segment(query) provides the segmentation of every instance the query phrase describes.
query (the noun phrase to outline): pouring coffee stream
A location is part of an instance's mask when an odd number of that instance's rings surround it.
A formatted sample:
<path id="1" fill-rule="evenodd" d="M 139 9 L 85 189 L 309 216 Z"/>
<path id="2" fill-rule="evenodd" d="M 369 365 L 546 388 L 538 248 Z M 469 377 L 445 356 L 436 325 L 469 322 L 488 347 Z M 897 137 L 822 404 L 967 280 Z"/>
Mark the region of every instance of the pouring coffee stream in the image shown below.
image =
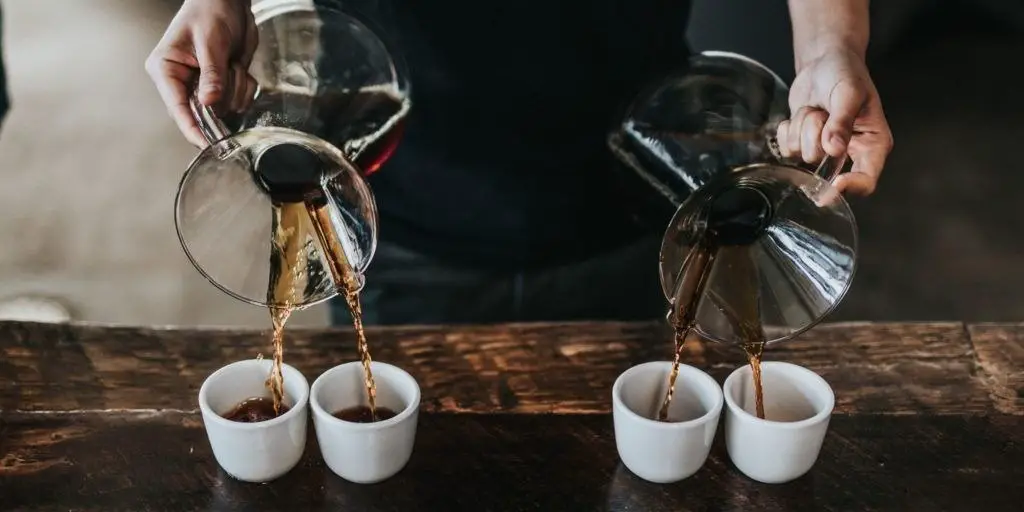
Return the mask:
<path id="1" fill-rule="evenodd" d="M 350 310 L 357 336 L 357 348 L 364 370 L 369 410 L 372 418 L 376 419 L 376 388 L 371 368 L 371 358 L 361 318 L 360 291 L 363 285 L 363 276 L 350 261 L 350 254 L 356 253 L 349 224 L 345 221 L 342 208 L 326 186 L 337 174 L 311 146 L 300 142 L 286 141 L 268 146 L 255 156 L 247 155 L 241 160 L 251 161 L 250 176 L 254 184 L 270 202 L 271 216 L 269 271 L 265 300 L 271 315 L 273 330 L 274 364 L 267 385 L 272 394 L 275 411 L 280 411 L 283 397 L 283 378 L 282 371 L 284 326 L 294 310 L 308 307 L 313 297 L 331 292 L 342 295 Z M 208 116 L 211 110 L 193 101 L 194 110 Z M 217 130 L 206 126 L 204 133 Z"/>
<path id="2" fill-rule="evenodd" d="M 317 242 L 334 286 L 343 296 L 351 312 L 357 337 L 357 348 L 364 370 L 369 408 L 371 418 L 376 419 L 376 388 L 371 368 L 371 359 L 363 326 L 359 293 L 363 285 L 363 276 L 355 272 L 348 259 L 338 228 L 344 228 L 344 224 L 336 224 L 331 217 L 329 200 L 321 184 L 326 178 L 319 159 L 315 154 L 299 145 L 283 143 L 269 148 L 260 156 L 254 172 L 274 204 L 275 226 L 272 236 L 271 266 L 272 270 L 267 299 L 270 306 L 274 329 L 275 365 L 269 384 L 274 395 L 275 409 L 281 400 L 281 358 L 283 351 L 283 328 L 291 312 L 291 307 L 275 305 L 293 303 L 296 296 L 296 282 L 306 275 L 306 266 L 299 260 L 309 249 L 298 245 L 298 241 Z M 314 233 L 315 237 L 308 236 L 304 231 Z"/>
<path id="3" fill-rule="evenodd" d="M 408 106 L 406 86 L 386 46 L 366 27 L 347 15 L 317 10 L 315 16 L 338 16 L 331 22 L 309 24 L 313 11 L 302 2 L 277 2 L 291 7 L 256 16 L 262 39 L 252 68 L 261 88 L 252 107 L 264 110 L 243 114 L 241 125 L 232 132 L 212 111 L 193 100 L 193 112 L 211 145 L 197 156 L 182 179 L 176 203 L 176 225 L 185 253 L 202 275 L 228 295 L 271 310 L 277 334 L 282 332 L 289 313 L 343 295 L 351 311 L 367 378 L 367 397 L 373 405 L 374 389 L 358 294 L 376 246 L 377 216 L 374 198 L 354 158 L 375 154 L 369 173 L 387 159 L 398 139 Z M 850 286 L 856 261 L 856 225 L 847 203 L 829 184 L 843 162 L 827 158 L 815 173 L 782 160 L 772 149 L 770 133 L 788 114 L 786 86 L 766 68 L 743 56 L 707 51 L 694 57 L 685 73 L 662 82 L 638 98 L 619 127 L 609 135 L 608 144 L 633 179 L 668 208 L 659 264 L 663 292 L 671 305 L 670 319 L 677 328 L 676 364 L 688 332 L 716 342 L 750 345 L 749 354 L 757 354 L 767 345 L 790 338 L 816 324 L 837 305 Z M 316 44 L 296 48 L 279 34 L 311 25 L 321 32 L 338 29 L 333 42 L 346 38 L 368 50 L 350 53 L 369 60 L 345 68 L 378 71 L 371 80 L 365 72 L 348 86 L 337 81 L 350 74 L 321 72 L 316 66 L 332 62 Z M 326 110 L 326 97 L 343 98 L 371 90 L 402 108 L 340 108 L 345 122 L 325 123 Z M 275 335 L 275 367 L 283 356 L 282 336 Z M 360 137 L 358 144 L 345 144 L 349 137 Z"/>
<path id="4" fill-rule="evenodd" d="M 276 412 L 280 412 L 283 395 L 281 368 L 284 350 L 284 327 L 292 313 L 341 295 L 349 307 L 358 339 L 357 349 L 364 369 L 367 398 L 372 418 L 376 417 L 376 388 L 371 370 L 370 354 L 362 322 L 360 296 L 365 272 L 376 250 L 378 220 L 375 199 L 364 177 L 377 170 L 391 155 L 401 137 L 403 124 L 411 106 L 403 64 L 376 26 L 358 14 L 339 7 L 300 0 L 276 0 L 252 5 L 260 40 L 249 70 L 259 86 L 247 111 L 222 118 L 193 95 L 190 104 L 193 116 L 209 144 L 190 164 L 181 181 L 176 199 L 175 224 L 184 251 L 197 270 L 212 284 L 233 298 L 269 309 L 273 326 L 274 363 L 268 383 Z"/>
<path id="5" fill-rule="evenodd" d="M 827 157 L 812 171 L 781 157 L 773 136 L 779 122 L 788 118 L 788 88 L 774 73 L 750 58 L 723 52 L 706 52 L 692 57 L 684 74 L 672 76 L 644 92 L 634 101 L 620 125 L 608 135 L 608 144 L 631 180 L 625 184 L 647 196 L 636 203 L 665 205 L 655 222 L 666 223 L 659 262 L 663 292 L 670 305 L 668 319 L 676 331 L 673 367 L 657 419 L 667 420 L 684 340 L 692 333 L 711 341 L 742 346 L 754 371 L 757 416 L 764 417 L 759 378 L 760 357 L 766 346 L 792 338 L 815 325 L 837 306 L 851 284 L 856 262 L 857 227 L 848 204 L 831 184 L 848 159 Z"/>

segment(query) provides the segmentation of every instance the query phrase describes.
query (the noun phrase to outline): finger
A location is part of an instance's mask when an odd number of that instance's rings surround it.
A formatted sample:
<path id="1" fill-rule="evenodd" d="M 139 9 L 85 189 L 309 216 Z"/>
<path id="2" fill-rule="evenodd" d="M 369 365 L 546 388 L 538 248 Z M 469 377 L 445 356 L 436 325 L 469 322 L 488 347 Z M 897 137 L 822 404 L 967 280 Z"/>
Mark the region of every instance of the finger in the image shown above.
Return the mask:
<path id="1" fill-rule="evenodd" d="M 245 69 L 241 64 L 236 64 L 232 66 L 232 81 L 231 79 L 232 92 L 230 100 L 230 108 L 232 112 L 240 113 L 243 109 L 246 101 L 245 96 L 248 85 L 248 74 Z"/>
<path id="2" fill-rule="evenodd" d="M 789 125 L 789 131 L 787 137 L 787 143 L 790 154 L 798 156 L 801 152 L 801 128 L 805 117 L 811 111 L 810 107 L 801 107 L 796 111 L 795 115 L 791 117 L 791 122 Z"/>
<path id="3" fill-rule="evenodd" d="M 255 79 L 250 74 L 246 73 L 245 76 L 245 82 L 246 86 L 242 98 L 242 104 L 240 112 L 243 112 L 249 109 L 255 98 L 256 92 L 258 85 Z"/>
<path id="4" fill-rule="evenodd" d="M 246 15 L 245 36 L 239 60 L 244 69 L 248 70 L 250 66 L 256 50 L 258 46 L 258 29 L 251 9 L 246 9 Z"/>
<path id="5" fill-rule="evenodd" d="M 828 100 L 828 119 L 822 133 L 821 143 L 826 152 L 833 156 L 840 156 L 846 152 L 854 130 L 854 122 L 864 108 L 869 94 L 867 86 L 861 82 L 848 79 L 836 84 L 830 92 Z"/>
<path id="6" fill-rule="evenodd" d="M 892 137 L 887 125 L 883 124 L 883 128 L 876 132 L 855 134 L 849 146 L 853 165 L 849 174 L 855 175 L 848 179 L 852 180 L 851 191 L 860 195 L 869 195 L 874 192 L 887 159 L 893 146 Z"/>
<path id="7" fill-rule="evenodd" d="M 195 54 L 199 64 L 200 74 L 198 89 L 200 102 L 207 106 L 213 106 L 223 99 L 225 91 L 229 91 L 227 82 L 230 71 L 228 64 L 230 45 L 227 35 L 222 29 L 215 27 L 208 29 L 197 30 L 193 38 L 195 49 Z"/>
<path id="8" fill-rule="evenodd" d="M 778 125 L 776 133 L 776 142 L 780 153 L 783 158 L 791 158 L 792 154 L 789 150 L 788 141 L 789 125 L 792 123 L 788 120 L 783 120 Z"/>
<path id="9" fill-rule="evenodd" d="M 189 85 L 192 81 L 193 69 L 183 64 L 163 59 L 155 54 L 147 62 L 146 67 L 168 112 L 184 137 L 192 144 L 201 148 L 208 145 L 199 128 L 189 106 Z"/>
<path id="10" fill-rule="evenodd" d="M 852 171 L 844 174 L 837 177 L 834 182 L 834 188 L 840 192 L 860 196 L 870 196 L 874 191 L 877 184 L 877 178 L 861 172 Z"/>
<path id="11" fill-rule="evenodd" d="M 825 156 L 825 152 L 820 143 L 821 139 L 821 134 L 828 117 L 827 113 L 819 109 L 815 109 L 804 117 L 801 129 L 801 155 L 803 160 L 808 163 L 815 163 L 821 161 Z"/>

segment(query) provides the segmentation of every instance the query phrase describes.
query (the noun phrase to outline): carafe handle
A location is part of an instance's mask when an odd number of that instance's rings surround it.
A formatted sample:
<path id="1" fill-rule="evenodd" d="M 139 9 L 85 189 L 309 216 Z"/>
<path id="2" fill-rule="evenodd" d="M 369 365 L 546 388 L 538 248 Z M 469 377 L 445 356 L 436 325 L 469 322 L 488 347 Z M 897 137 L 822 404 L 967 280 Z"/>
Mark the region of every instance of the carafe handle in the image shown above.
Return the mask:
<path id="1" fill-rule="evenodd" d="M 213 145 L 231 134 L 227 127 L 214 111 L 211 107 L 202 104 L 198 98 L 198 88 L 196 85 L 189 97 L 189 106 L 194 119 L 200 131 L 209 145 Z"/>
<path id="2" fill-rule="evenodd" d="M 838 190 L 833 186 L 835 180 L 840 174 L 848 159 L 848 155 L 844 152 L 841 156 L 837 157 L 826 154 L 824 159 L 820 163 L 814 173 L 822 179 L 815 184 L 812 190 L 804 190 L 807 195 L 817 206 L 822 207 L 832 204 L 835 200 L 841 196 Z"/>
<path id="3" fill-rule="evenodd" d="M 848 155 L 845 152 L 842 156 L 836 157 L 826 154 L 824 159 L 820 162 L 814 173 L 816 175 L 827 182 L 832 183 L 835 179 L 840 174 L 848 159 Z M 776 160 L 782 161 L 786 158 L 782 155 L 776 136 L 768 136 L 767 144 L 770 152 Z"/>
<path id="4" fill-rule="evenodd" d="M 832 184 L 842 171 L 848 159 L 848 155 L 844 153 L 838 157 L 836 157 L 826 154 L 824 159 L 820 162 L 814 173 L 828 183 Z"/>
<path id="5" fill-rule="evenodd" d="M 835 180 L 841 173 L 849 158 L 846 152 L 837 157 L 826 154 L 813 173 L 823 181 L 813 190 L 805 191 L 818 205 L 824 205 L 830 203 L 832 199 L 836 194 L 832 186 Z M 780 161 L 784 160 L 776 138 L 775 136 L 768 136 L 768 147 L 773 157 Z"/>
<path id="6" fill-rule="evenodd" d="M 191 113 L 208 145 L 212 146 L 217 143 L 231 136 L 232 132 L 215 112 L 213 108 L 202 104 L 198 97 L 199 84 L 198 79 L 192 83 L 191 93 L 189 96 L 189 105 Z M 261 89 L 260 85 L 257 83 L 254 91 L 253 98 L 259 97 Z M 233 85 L 229 83 L 227 90 L 233 90 Z"/>

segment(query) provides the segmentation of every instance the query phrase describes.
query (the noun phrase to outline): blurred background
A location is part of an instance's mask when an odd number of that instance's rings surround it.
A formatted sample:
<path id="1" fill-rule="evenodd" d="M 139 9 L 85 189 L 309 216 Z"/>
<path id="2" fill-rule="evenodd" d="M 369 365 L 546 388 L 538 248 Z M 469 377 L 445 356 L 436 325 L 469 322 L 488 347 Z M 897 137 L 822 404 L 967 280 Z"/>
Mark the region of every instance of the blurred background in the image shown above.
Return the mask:
<path id="1" fill-rule="evenodd" d="M 196 151 L 178 135 L 142 65 L 181 2 L 169 0 L 9 0 L 3 2 L 3 44 L 12 106 L 0 133 L 0 317 L 44 318 L 43 299 L 57 301 L 78 321 L 162 325 L 269 325 L 266 310 L 237 302 L 213 288 L 186 262 L 173 228 L 173 199 L 179 178 Z M 1019 0 L 886 0 L 873 3 L 873 31 L 870 64 L 895 135 L 896 147 L 875 197 L 853 202 L 861 231 L 862 257 L 855 287 L 832 320 L 948 320 L 993 321 L 1024 319 L 1024 219 L 1017 193 L 1024 185 L 1024 165 L 1018 153 L 1024 140 L 1024 98 L 1019 87 L 1024 51 L 1024 3 Z M 694 48 L 738 51 L 766 63 L 788 81 L 793 77 L 791 43 L 785 0 L 696 0 L 689 33 Z M 290 324 L 324 325 L 328 319 L 323 307 L 299 313 Z"/>

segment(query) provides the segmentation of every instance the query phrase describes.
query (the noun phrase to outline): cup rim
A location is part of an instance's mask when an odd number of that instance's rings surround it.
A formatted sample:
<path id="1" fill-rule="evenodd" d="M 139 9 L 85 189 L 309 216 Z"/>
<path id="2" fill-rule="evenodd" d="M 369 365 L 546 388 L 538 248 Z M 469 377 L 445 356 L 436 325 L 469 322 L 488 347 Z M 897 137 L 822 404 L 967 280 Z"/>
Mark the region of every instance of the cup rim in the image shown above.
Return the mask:
<path id="1" fill-rule="evenodd" d="M 358 366 L 362 369 L 362 361 L 352 361 L 337 365 L 323 372 L 314 382 L 310 390 L 310 397 L 309 402 L 315 416 L 336 425 L 353 430 L 377 430 L 401 423 L 418 410 L 421 400 L 421 392 L 419 384 L 413 376 L 400 367 L 380 361 L 371 361 L 371 369 L 378 367 L 388 368 L 392 371 L 396 372 L 400 379 L 406 379 L 413 385 L 414 393 L 414 399 L 401 411 L 390 419 L 369 423 L 352 422 L 340 419 L 325 410 L 315 398 L 320 388 L 324 386 L 324 382 L 334 373 L 351 366 Z"/>
<path id="2" fill-rule="evenodd" d="M 659 367 L 668 365 L 671 370 L 672 361 L 651 361 L 632 366 L 620 374 L 613 385 L 612 392 L 614 410 L 621 410 L 629 418 L 634 421 L 638 421 L 643 425 L 661 429 L 676 429 L 687 428 L 704 424 L 718 417 L 723 407 L 724 401 L 722 389 L 712 376 L 701 369 L 691 365 L 680 363 L 680 373 L 684 368 L 691 372 L 699 378 L 711 384 L 711 388 L 717 391 L 714 395 L 714 405 L 704 414 L 691 420 L 676 422 L 663 422 L 645 417 L 635 412 L 621 401 L 621 389 L 624 384 L 625 379 L 633 373 L 637 373 L 649 367 L 655 366 Z"/>
<path id="3" fill-rule="evenodd" d="M 820 384 L 827 392 L 827 403 L 825 407 L 809 418 L 791 422 L 784 422 L 758 418 L 755 414 L 751 414 L 737 404 L 729 391 L 733 387 L 741 372 L 753 372 L 749 365 L 744 365 L 732 371 L 723 384 L 723 394 L 727 407 L 742 419 L 766 426 L 770 426 L 774 428 L 793 429 L 800 429 L 820 422 L 830 417 L 834 411 L 835 403 L 834 391 L 825 379 L 815 372 L 805 367 L 793 363 L 782 361 L 763 361 L 762 366 L 762 373 L 766 367 L 777 367 L 786 368 L 809 376 Z"/>
<path id="4" fill-rule="evenodd" d="M 294 404 L 286 413 L 269 420 L 253 423 L 239 422 L 228 420 L 212 409 L 208 400 L 209 389 L 214 378 L 229 369 L 237 366 L 264 365 L 268 363 L 272 366 L 273 362 L 265 359 L 246 359 L 227 364 L 212 373 L 204 380 L 199 392 L 199 405 L 205 421 L 210 421 L 225 427 L 242 430 L 253 430 L 270 428 L 288 421 L 297 415 L 301 414 L 309 401 L 310 389 L 308 381 L 300 371 L 291 365 L 282 362 L 282 371 L 286 379 L 297 378 L 302 384 L 301 391 Z"/>

